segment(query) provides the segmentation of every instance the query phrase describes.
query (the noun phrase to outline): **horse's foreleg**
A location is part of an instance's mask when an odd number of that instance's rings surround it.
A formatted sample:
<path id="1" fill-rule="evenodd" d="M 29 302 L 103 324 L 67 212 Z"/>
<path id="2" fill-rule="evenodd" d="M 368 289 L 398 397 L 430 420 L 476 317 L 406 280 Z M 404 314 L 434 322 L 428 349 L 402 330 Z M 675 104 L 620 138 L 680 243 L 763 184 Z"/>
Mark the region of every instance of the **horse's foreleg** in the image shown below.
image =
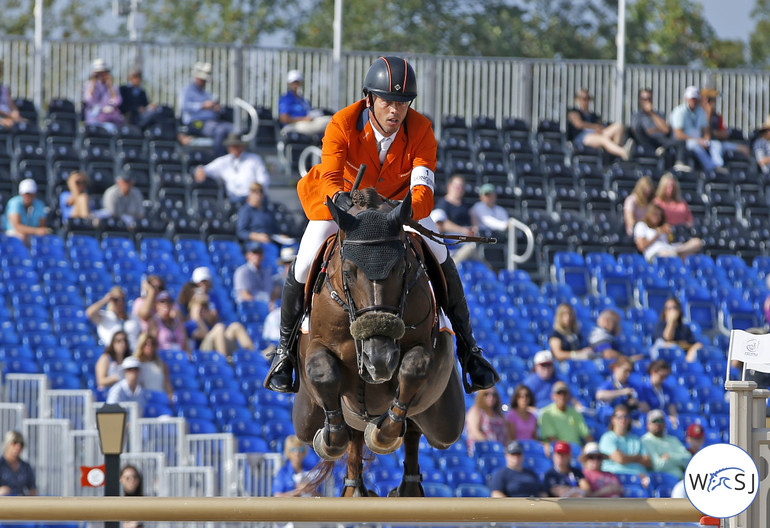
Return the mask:
<path id="1" fill-rule="evenodd" d="M 318 455 L 325 460 L 336 460 L 343 456 L 347 447 L 350 437 L 349 429 L 344 420 L 340 399 L 341 373 L 335 357 L 326 348 L 319 347 L 308 354 L 305 366 L 305 377 L 311 390 L 322 404 L 325 416 L 323 428 L 317 430 L 313 440 L 313 446 Z"/>
<path id="2" fill-rule="evenodd" d="M 410 426 L 407 430 L 404 436 L 404 473 L 400 484 L 397 489 L 392 491 L 389 495 L 402 497 L 406 496 L 417 497 L 424 497 L 424 492 L 421 483 L 422 478 L 419 465 L 419 441 L 422 434 L 417 426 L 410 421 Z"/>

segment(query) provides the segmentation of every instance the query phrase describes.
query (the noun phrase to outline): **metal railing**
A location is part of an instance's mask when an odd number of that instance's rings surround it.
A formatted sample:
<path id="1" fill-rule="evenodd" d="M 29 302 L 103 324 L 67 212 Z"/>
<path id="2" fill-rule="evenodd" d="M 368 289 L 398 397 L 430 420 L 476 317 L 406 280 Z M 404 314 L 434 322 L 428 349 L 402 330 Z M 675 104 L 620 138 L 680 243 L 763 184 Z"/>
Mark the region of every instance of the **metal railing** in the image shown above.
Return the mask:
<path id="1" fill-rule="evenodd" d="M 507 264 L 507 269 L 512 270 L 516 269 L 517 265 L 528 261 L 535 249 L 535 242 L 534 235 L 530 227 L 526 224 L 515 218 L 509 218 L 508 223 Z M 518 252 L 517 231 L 521 231 L 524 235 L 526 239 L 526 246 L 524 251 L 521 255 Z"/>

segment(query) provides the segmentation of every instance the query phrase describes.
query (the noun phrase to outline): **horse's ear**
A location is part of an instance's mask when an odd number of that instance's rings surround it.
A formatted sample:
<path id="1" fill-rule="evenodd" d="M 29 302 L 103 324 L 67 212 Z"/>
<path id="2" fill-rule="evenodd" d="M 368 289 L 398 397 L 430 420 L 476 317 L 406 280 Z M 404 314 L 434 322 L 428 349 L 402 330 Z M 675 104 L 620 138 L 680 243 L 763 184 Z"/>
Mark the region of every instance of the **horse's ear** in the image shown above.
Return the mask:
<path id="1" fill-rule="evenodd" d="M 326 204 L 331 214 L 333 219 L 342 230 L 345 231 L 352 226 L 355 219 L 355 217 L 344 211 L 334 203 L 331 197 L 327 196 L 326 199 Z"/>
<path id="2" fill-rule="evenodd" d="M 400 225 L 404 225 L 404 223 L 412 217 L 412 195 L 410 190 L 401 203 L 389 213 L 388 218 L 392 221 L 398 221 Z"/>

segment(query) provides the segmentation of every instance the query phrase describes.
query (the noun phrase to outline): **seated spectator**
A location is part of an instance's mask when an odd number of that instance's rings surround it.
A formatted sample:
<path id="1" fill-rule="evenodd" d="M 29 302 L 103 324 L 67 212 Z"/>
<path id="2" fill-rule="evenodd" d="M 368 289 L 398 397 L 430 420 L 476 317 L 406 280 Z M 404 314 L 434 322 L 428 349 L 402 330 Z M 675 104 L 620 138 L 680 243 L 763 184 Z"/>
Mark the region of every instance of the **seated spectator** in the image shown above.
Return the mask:
<path id="1" fill-rule="evenodd" d="M 122 496 L 144 496 L 143 489 L 143 479 L 141 474 L 135 466 L 131 465 L 126 465 L 121 469 L 120 476 L 120 482 L 123 493 Z M 126 528 L 125 520 L 124 522 L 123 527 Z"/>
<path id="2" fill-rule="evenodd" d="M 127 83 L 120 86 L 119 90 L 122 101 L 119 108 L 127 123 L 144 128 L 154 123 L 157 118 L 157 105 L 154 103 L 150 103 L 146 92 L 142 85 L 142 71 L 139 69 L 133 69 L 129 74 Z"/>
<path id="3" fill-rule="evenodd" d="M 106 403 L 110 404 L 119 403 L 134 402 L 138 404 L 140 414 L 142 414 L 146 402 L 146 395 L 145 390 L 140 380 L 140 370 L 141 362 L 135 356 L 128 356 L 122 362 L 121 367 L 123 374 L 123 379 L 111 386 L 106 397 Z"/>
<path id="4" fill-rule="evenodd" d="M 755 160 L 758 164 L 760 169 L 763 174 L 770 174 L 770 115 L 768 115 L 764 122 L 758 130 L 759 136 L 753 143 L 753 148 Z"/>
<path id="5" fill-rule="evenodd" d="M 648 377 L 639 388 L 640 409 L 644 412 L 655 409 L 660 409 L 667 413 L 669 420 L 673 427 L 677 427 L 678 421 L 674 394 L 671 388 L 664 383 L 666 379 L 671 373 L 671 368 L 665 360 L 653 360 L 648 368 Z"/>
<path id="6" fill-rule="evenodd" d="M 0 496 L 37 496 L 35 473 L 30 464 L 20 458 L 25 444 L 23 435 L 19 431 L 8 430 L 4 437 L 2 458 L 0 456 Z"/>
<path id="7" fill-rule="evenodd" d="M 95 365 L 95 376 L 98 390 L 103 390 L 108 388 L 118 382 L 123 378 L 122 363 L 124 359 L 130 355 L 130 352 L 127 335 L 124 331 L 120 330 L 113 334 L 111 341 L 97 361 Z"/>
<path id="8" fill-rule="evenodd" d="M 503 207 L 496 205 L 496 200 L 497 196 L 494 185 L 488 183 L 480 186 L 479 191 L 479 201 L 474 204 L 470 211 L 471 221 L 473 230 L 485 236 L 496 236 L 499 238 L 503 238 L 507 237 L 509 214 Z"/>
<path id="9" fill-rule="evenodd" d="M 732 141 L 729 141 L 729 132 L 724 124 L 722 116 L 716 109 L 716 99 L 719 95 L 719 91 L 713 88 L 707 88 L 701 89 L 701 102 L 707 118 L 711 138 L 718 140 L 721 142 L 723 152 L 731 151 L 740 153 L 748 159 L 751 159 L 751 150 L 744 144 Z"/>
<path id="10" fill-rule="evenodd" d="M 552 392 L 553 403 L 543 408 L 540 412 L 538 419 L 538 425 L 540 433 L 540 438 L 543 442 L 552 443 L 558 440 L 565 442 L 580 444 L 593 439 L 582 415 L 570 403 L 570 389 L 564 381 L 558 381 L 553 385 Z"/>
<path id="11" fill-rule="evenodd" d="M 310 103 L 302 94 L 302 86 L 304 82 L 304 77 L 300 71 L 295 69 L 288 72 L 287 77 L 288 91 L 280 97 L 278 102 L 279 120 L 282 128 L 281 135 L 286 135 L 292 132 L 308 135 L 323 134 L 331 118 L 322 111 L 313 109 Z"/>
<path id="12" fill-rule="evenodd" d="M 680 186 L 678 180 L 670 173 L 666 173 L 661 176 L 653 202 L 663 210 L 666 222 L 672 226 L 684 225 L 688 227 L 692 227 L 696 224 L 687 202 L 682 199 Z"/>
<path id="13" fill-rule="evenodd" d="M 595 354 L 607 359 L 611 359 L 616 358 L 622 355 L 617 344 L 617 337 L 621 332 L 620 315 L 614 309 L 606 309 L 598 314 L 596 325 L 589 334 L 589 344 Z"/>
<path id="14" fill-rule="evenodd" d="M 236 231 L 239 239 L 243 242 L 253 241 L 265 244 L 270 243 L 275 239 L 279 244 L 290 244 L 295 242 L 284 234 L 278 232 L 278 226 L 273 212 L 267 209 L 267 199 L 263 186 L 256 182 L 251 184 L 245 203 L 238 209 Z"/>
<path id="15" fill-rule="evenodd" d="M 552 497 L 585 497 L 590 493 L 591 489 L 589 482 L 586 480 L 580 468 L 571 465 L 572 450 L 570 444 L 562 441 L 557 441 L 554 445 L 552 455 L 553 467 L 546 472 L 544 476 L 544 487 Z"/>
<path id="16" fill-rule="evenodd" d="M 23 179 L 19 184 L 19 194 L 9 199 L 5 207 L 4 222 L 4 230 L 7 235 L 21 239 L 28 246 L 30 236 L 44 236 L 52 231 L 46 226 L 46 211 L 43 202 L 36 198 L 37 185 L 34 179 Z"/>
<path id="17" fill-rule="evenodd" d="M 448 181 L 445 196 L 437 201 L 430 215 L 437 227 L 439 233 L 456 234 L 471 236 L 475 234 L 469 208 L 462 203 L 465 192 L 465 180 L 462 175 L 454 174 Z M 457 262 L 473 257 L 477 251 L 474 243 L 465 243 L 457 246 L 449 246 L 452 251 L 452 258 Z"/>
<path id="18" fill-rule="evenodd" d="M 191 351 L 188 342 L 185 325 L 174 305 L 174 301 L 168 291 L 163 290 L 155 296 L 155 313 L 152 315 L 147 323 L 147 332 L 156 339 L 159 349 L 166 350 L 181 350 L 187 352 L 191 357 Z"/>
<path id="19" fill-rule="evenodd" d="M 585 445 L 579 458 L 585 479 L 589 482 L 591 490 L 588 496 L 595 497 L 618 498 L 623 496 L 623 487 L 616 475 L 602 470 L 600 465 L 609 457 L 600 451 L 599 446 L 596 442 L 590 442 Z"/>
<path id="20" fill-rule="evenodd" d="M 647 431 L 641 438 L 642 444 L 651 457 L 651 471 L 671 474 L 679 479 L 683 478 L 684 471 L 692 456 L 685 446 L 677 437 L 667 434 L 665 413 L 657 408 L 648 412 L 646 421 Z"/>
<path id="21" fill-rule="evenodd" d="M 119 108 L 122 102 L 120 92 L 115 88 L 110 70 L 103 58 L 99 58 L 92 61 L 91 74 L 84 90 L 84 114 L 86 123 L 101 126 L 113 133 L 117 130 L 117 125 L 123 124 L 123 117 Z"/>
<path id="22" fill-rule="evenodd" d="M 687 362 L 693 362 L 697 360 L 697 352 L 703 347 L 702 343 L 696 341 L 692 331 L 683 321 L 683 312 L 680 301 L 675 297 L 669 297 L 664 304 L 663 310 L 660 315 L 653 336 L 655 340 L 654 347 L 664 347 L 674 345 L 678 346 L 686 352 L 685 358 Z"/>
<path id="23" fill-rule="evenodd" d="M 638 436 L 631 432 L 631 417 L 627 407 L 623 404 L 616 406 L 612 415 L 609 428 L 601 437 L 599 443 L 599 448 L 608 458 L 602 464 L 602 470 L 616 474 L 635 474 L 642 477 L 642 483 L 646 486 L 649 481 L 647 474 L 652 465 L 649 454 Z"/>
<path id="24" fill-rule="evenodd" d="M 23 121 L 27 121 L 21 115 L 16 105 L 8 85 L 0 83 L 0 126 L 10 129 L 14 124 Z M 0 59 L 0 80 L 2 80 L 4 75 L 4 63 L 2 59 Z"/>
<path id="25" fill-rule="evenodd" d="M 137 318 L 141 325 L 141 331 L 146 332 L 148 323 L 155 313 L 155 308 L 156 298 L 158 294 L 166 290 L 166 284 L 162 277 L 153 274 L 142 277 L 141 286 L 141 296 L 133 300 L 131 312 L 133 316 Z M 180 307 L 174 306 L 178 309 Z"/>
<path id="26" fill-rule="evenodd" d="M 530 469 L 523 467 L 523 447 L 519 441 L 513 440 L 506 446 L 505 455 L 505 466 L 498 469 L 492 473 L 489 483 L 492 498 L 517 497 L 546 497 L 547 493 L 542 482 L 536 473 Z"/>
<path id="27" fill-rule="evenodd" d="M 195 340 L 198 349 L 204 351 L 216 351 L 226 357 L 231 357 L 233 352 L 238 348 L 254 350 L 254 344 L 242 324 L 238 322 L 234 322 L 226 326 L 212 310 L 209 304 L 209 296 L 204 292 L 200 291 L 193 294 L 188 305 L 189 320 L 187 324 L 188 335 Z"/>
<path id="28" fill-rule="evenodd" d="M 62 216 L 62 220 L 65 224 L 69 218 L 89 218 L 91 214 L 90 208 L 89 197 L 87 190 L 88 185 L 88 181 L 86 173 L 82 171 L 72 171 L 67 180 L 67 186 L 68 190 L 62 192 L 59 197 L 59 203 Z"/>
<path id="29" fill-rule="evenodd" d="M 272 485 L 273 496 L 279 497 L 284 496 L 318 496 L 320 491 L 312 486 L 309 476 L 313 467 L 312 460 L 307 458 L 308 448 L 296 435 L 290 435 L 285 438 L 283 451 L 286 461 L 273 478 Z"/>
<path id="30" fill-rule="evenodd" d="M 204 136 L 213 138 L 214 144 L 214 156 L 219 157 L 226 154 L 224 143 L 225 138 L 233 131 L 233 124 L 222 119 L 220 105 L 214 96 L 205 90 L 207 82 L 211 79 L 212 67 L 210 63 L 198 62 L 194 65 L 192 82 L 184 89 L 180 96 L 181 123 L 185 125 L 192 125 L 199 122 L 201 126 L 200 132 Z"/>
<path id="31" fill-rule="evenodd" d="M 535 408 L 535 403 L 532 391 L 525 385 L 521 384 L 516 387 L 510 401 L 510 409 L 505 416 L 507 422 L 513 425 L 514 439 L 523 440 L 538 439 L 537 422 L 537 416 L 530 410 Z"/>
<path id="32" fill-rule="evenodd" d="M 238 205 L 243 204 L 250 192 L 252 184 L 259 183 L 262 187 L 264 193 L 270 183 L 270 176 L 261 157 L 257 153 L 245 152 L 246 144 L 238 133 L 230 133 L 222 144 L 227 150 L 227 154 L 216 158 L 204 166 L 198 166 L 195 171 L 195 181 L 202 182 L 207 178 L 221 180 L 224 184 L 229 200 Z"/>
<path id="33" fill-rule="evenodd" d="M 121 219 L 127 226 L 132 227 L 139 219 L 143 218 L 145 214 L 142 193 L 134 187 L 134 182 L 130 173 L 124 172 L 120 172 L 117 176 L 114 184 L 106 189 L 102 197 L 102 205 L 107 215 L 116 218 Z"/>
<path id="34" fill-rule="evenodd" d="M 631 193 L 625 198 L 623 206 L 623 213 L 625 226 L 627 235 L 633 236 L 633 231 L 636 224 L 644 219 L 655 193 L 655 188 L 652 179 L 648 176 L 642 176 L 637 181 Z"/>
<path id="35" fill-rule="evenodd" d="M 671 128 L 662 113 L 654 109 L 652 91 L 648 88 L 644 88 L 639 91 L 639 110 L 632 116 L 631 125 L 631 130 L 637 143 L 645 147 L 655 149 L 657 156 L 663 156 L 667 148 L 676 146 L 677 163 L 684 163 L 684 143 L 671 137 Z"/>
<path id="36" fill-rule="evenodd" d="M 566 303 L 561 303 L 557 308 L 555 312 L 553 324 L 553 330 L 548 340 L 549 346 L 554 358 L 559 361 L 570 360 L 586 360 L 593 358 L 593 349 L 584 345 L 583 338 L 579 331 L 578 323 L 575 314 L 574 308 L 570 305 Z"/>
<path id="37" fill-rule="evenodd" d="M 541 409 L 551 403 L 551 396 L 552 388 L 556 382 L 560 381 L 560 377 L 556 374 L 552 353 L 548 350 L 541 350 L 534 355 L 533 360 L 533 371 L 524 379 L 523 384 L 529 388 L 533 394 L 536 408 Z"/>
<path id="38" fill-rule="evenodd" d="M 722 155 L 722 145 L 720 141 L 711 138 L 709 123 L 705 112 L 700 103 L 700 94 L 698 88 L 694 86 L 688 86 L 684 93 L 684 103 L 674 108 L 670 119 L 675 139 L 685 142 L 686 150 L 692 152 L 705 170 L 710 171 L 720 168 L 725 164 Z M 681 171 L 689 171 L 693 169 L 687 165 L 676 164 L 673 169 Z"/>
<path id="39" fill-rule="evenodd" d="M 647 261 L 651 262 L 657 257 L 667 257 L 678 256 L 684 259 L 687 255 L 696 254 L 702 249 L 703 243 L 700 238 L 693 238 L 683 242 L 673 242 L 673 233 L 671 225 L 667 223 L 665 214 L 660 206 L 652 204 L 643 220 L 637 223 L 634 229 L 634 241 L 637 248 L 644 256 Z"/>
<path id="40" fill-rule="evenodd" d="M 261 301 L 269 304 L 272 310 L 273 277 L 273 268 L 263 262 L 264 252 L 262 245 L 258 242 L 248 242 L 245 247 L 245 254 L 246 262 L 235 270 L 233 281 L 234 294 L 237 302 L 252 301 Z"/>
<path id="41" fill-rule="evenodd" d="M 686 428 L 685 443 L 688 451 L 692 456 L 705 446 L 705 435 L 703 427 L 698 423 L 692 423 Z"/>
<path id="42" fill-rule="evenodd" d="M 86 315 L 92 323 L 97 326 L 97 334 L 102 344 L 111 343 L 113 335 L 117 332 L 122 330 L 126 333 L 129 341 L 129 346 L 133 348 L 137 342 L 140 331 L 140 324 L 138 320 L 127 312 L 125 293 L 121 286 L 113 286 L 103 297 L 86 308 Z"/>
<path id="43" fill-rule="evenodd" d="M 474 444 L 479 441 L 496 441 L 504 445 L 515 436 L 513 425 L 504 418 L 501 401 L 498 391 L 494 388 L 478 391 L 474 399 L 473 405 L 468 409 L 465 422 L 468 450 L 472 453 Z"/>
<path id="44" fill-rule="evenodd" d="M 173 400 L 173 388 L 170 380 L 168 368 L 166 364 L 158 355 L 158 343 L 156 338 L 147 333 L 142 333 L 138 340 L 133 357 L 139 360 L 140 366 L 139 381 L 144 390 L 160 392 L 165 392 L 168 396 L 170 401 Z"/>
<path id="45" fill-rule="evenodd" d="M 576 106 L 567 109 L 567 139 L 574 145 L 582 144 L 587 147 L 603 150 L 624 160 L 629 158 L 628 150 L 621 145 L 626 130 L 622 123 L 613 123 L 607 126 L 603 124 L 599 115 L 589 109 L 590 102 L 593 98 L 587 89 L 583 88 L 576 95 Z M 626 145 L 630 148 L 631 144 L 629 141 Z"/>
<path id="46" fill-rule="evenodd" d="M 626 405 L 630 412 L 634 413 L 638 410 L 640 403 L 638 399 L 639 393 L 639 388 L 629 381 L 630 376 L 633 368 L 633 364 L 631 360 L 625 356 L 618 356 L 611 365 L 611 378 L 597 388 L 595 398 L 598 405 L 605 405 L 613 408 L 620 404 Z"/>

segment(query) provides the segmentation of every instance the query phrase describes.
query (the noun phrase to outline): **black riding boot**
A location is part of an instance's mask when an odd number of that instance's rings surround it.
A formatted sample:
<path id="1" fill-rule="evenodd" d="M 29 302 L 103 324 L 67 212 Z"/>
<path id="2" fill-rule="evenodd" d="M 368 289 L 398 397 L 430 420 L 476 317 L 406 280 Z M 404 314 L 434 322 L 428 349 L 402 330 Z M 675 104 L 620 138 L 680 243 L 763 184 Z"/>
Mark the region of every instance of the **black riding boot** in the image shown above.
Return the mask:
<path id="1" fill-rule="evenodd" d="M 287 276 L 282 293 L 280 339 L 264 382 L 264 387 L 277 392 L 297 392 L 299 387 L 299 376 L 296 370 L 297 361 L 296 350 L 290 341 L 301 318 L 303 312 L 304 298 L 304 289 L 305 285 L 296 281 L 294 274 L 294 263 L 292 263 Z"/>
<path id="2" fill-rule="evenodd" d="M 470 321 L 470 316 L 460 277 L 454 262 L 450 255 L 441 266 L 446 278 L 448 294 L 448 316 L 452 324 L 456 336 L 457 346 L 457 355 L 463 370 L 462 375 L 463 383 L 466 393 L 470 393 L 492 387 L 500 378 L 492 366 L 482 355 L 483 350 L 478 346 L 474 338 Z M 470 377 L 470 383 L 466 380 Z"/>

